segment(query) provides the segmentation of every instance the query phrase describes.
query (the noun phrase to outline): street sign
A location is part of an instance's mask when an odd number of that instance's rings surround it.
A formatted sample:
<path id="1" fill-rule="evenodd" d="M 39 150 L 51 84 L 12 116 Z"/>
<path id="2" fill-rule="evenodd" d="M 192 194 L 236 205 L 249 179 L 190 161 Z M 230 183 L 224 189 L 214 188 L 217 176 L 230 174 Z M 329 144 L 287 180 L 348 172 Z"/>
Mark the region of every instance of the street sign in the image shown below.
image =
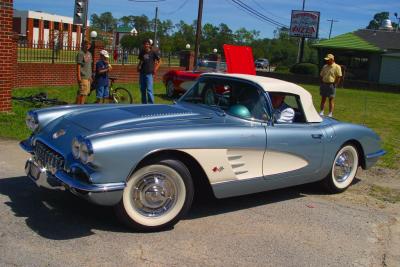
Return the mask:
<path id="1" fill-rule="evenodd" d="M 75 0 L 74 14 L 73 19 L 73 24 L 78 25 L 83 25 L 85 24 L 85 20 L 87 20 L 86 13 L 87 15 L 87 0 Z"/>
<path id="2" fill-rule="evenodd" d="M 293 10 L 292 9 L 291 21 L 289 35 L 293 37 L 318 38 L 319 23 L 320 17 L 320 12 L 316 11 Z"/>

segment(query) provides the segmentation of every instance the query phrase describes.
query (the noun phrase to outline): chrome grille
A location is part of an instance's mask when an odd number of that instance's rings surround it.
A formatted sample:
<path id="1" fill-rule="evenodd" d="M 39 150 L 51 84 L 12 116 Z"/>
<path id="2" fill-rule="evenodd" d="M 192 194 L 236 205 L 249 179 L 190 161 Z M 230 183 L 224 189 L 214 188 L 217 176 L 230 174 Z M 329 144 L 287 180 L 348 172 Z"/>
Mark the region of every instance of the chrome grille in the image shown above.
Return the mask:
<path id="1" fill-rule="evenodd" d="M 36 161 L 40 166 L 44 167 L 49 170 L 59 169 L 63 169 L 64 165 L 64 159 L 61 155 L 50 148 L 46 145 L 38 141 L 35 146 L 34 149 L 34 153 Z"/>

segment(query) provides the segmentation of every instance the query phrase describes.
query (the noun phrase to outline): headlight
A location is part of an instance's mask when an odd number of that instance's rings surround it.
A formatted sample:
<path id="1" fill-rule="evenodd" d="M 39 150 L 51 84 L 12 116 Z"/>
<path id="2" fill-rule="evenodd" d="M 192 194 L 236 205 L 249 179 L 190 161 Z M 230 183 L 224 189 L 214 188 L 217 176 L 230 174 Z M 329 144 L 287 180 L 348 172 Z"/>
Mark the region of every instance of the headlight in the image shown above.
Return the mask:
<path id="1" fill-rule="evenodd" d="M 39 123 L 37 113 L 33 111 L 29 111 L 27 114 L 26 119 L 25 119 L 27 127 L 32 131 L 34 131 L 39 127 Z"/>
<path id="2" fill-rule="evenodd" d="M 93 161 L 93 157 L 94 158 L 92 145 L 90 141 L 79 136 L 79 137 L 74 138 L 72 142 L 72 153 L 75 159 L 80 159 L 82 163 L 86 164 Z"/>
<path id="3" fill-rule="evenodd" d="M 80 143 L 78 139 L 76 138 L 74 138 L 72 142 L 72 153 L 75 159 L 79 159 L 80 151 Z"/>

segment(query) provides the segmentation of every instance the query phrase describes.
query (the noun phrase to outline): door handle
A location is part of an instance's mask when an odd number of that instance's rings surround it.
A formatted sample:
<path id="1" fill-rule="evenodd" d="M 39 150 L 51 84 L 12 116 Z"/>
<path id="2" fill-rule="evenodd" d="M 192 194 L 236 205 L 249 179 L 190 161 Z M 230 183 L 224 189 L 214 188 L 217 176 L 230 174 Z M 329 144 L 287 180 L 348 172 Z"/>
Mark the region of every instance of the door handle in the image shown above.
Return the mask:
<path id="1" fill-rule="evenodd" d="M 323 135 L 324 134 L 311 134 L 312 138 L 317 139 L 322 139 Z"/>

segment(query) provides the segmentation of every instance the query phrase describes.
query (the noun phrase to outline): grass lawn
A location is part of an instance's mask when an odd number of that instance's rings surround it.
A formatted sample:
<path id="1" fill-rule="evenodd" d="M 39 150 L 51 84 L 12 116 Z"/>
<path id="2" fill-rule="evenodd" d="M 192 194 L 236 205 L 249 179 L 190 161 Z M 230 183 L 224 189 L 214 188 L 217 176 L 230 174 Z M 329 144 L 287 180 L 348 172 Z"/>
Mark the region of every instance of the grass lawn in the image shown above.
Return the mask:
<path id="1" fill-rule="evenodd" d="M 341 89 L 337 89 L 336 105 L 334 117 L 340 120 L 359 124 L 363 124 L 375 130 L 381 137 L 383 141 L 383 147 L 389 153 L 380 161 L 379 166 L 400 169 L 400 107 L 400 94 L 378 92 L 350 89 Z M 28 137 L 30 133 L 26 128 L 24 120 L 27 110 L 36 107 L 30 104 L 23 104 L 18 101 L 13 101 L 13 110 L 11 114 L 0 114 L 0 137 L 20 139 Z M 74 103 L 76 94 L 77 86 L 53 87 L 48 87 L 17 89 L 13 90 L 13 96 L 27 96 L 41 92 L 47 92 L 49 98 L 56 98 L 66 101 L 70 103 Z M 162 83 L 155 83 L 155 99 L 156 103 L 171 103 L 171 101 L 165 97 L 165 90 Z M 315 85 L 302 85 L 313 94 L 315 107 L 319 110 L 319 88 Z M 135 82 L 135 84 L 123 84 L 122 86 L 130 90 L 134 97 L 134 102 L 139 104 L 140 98 L 138 86 Z M 93 104 L 96 95 L 92 94 L 89 98 L 88 102 Z"/>

